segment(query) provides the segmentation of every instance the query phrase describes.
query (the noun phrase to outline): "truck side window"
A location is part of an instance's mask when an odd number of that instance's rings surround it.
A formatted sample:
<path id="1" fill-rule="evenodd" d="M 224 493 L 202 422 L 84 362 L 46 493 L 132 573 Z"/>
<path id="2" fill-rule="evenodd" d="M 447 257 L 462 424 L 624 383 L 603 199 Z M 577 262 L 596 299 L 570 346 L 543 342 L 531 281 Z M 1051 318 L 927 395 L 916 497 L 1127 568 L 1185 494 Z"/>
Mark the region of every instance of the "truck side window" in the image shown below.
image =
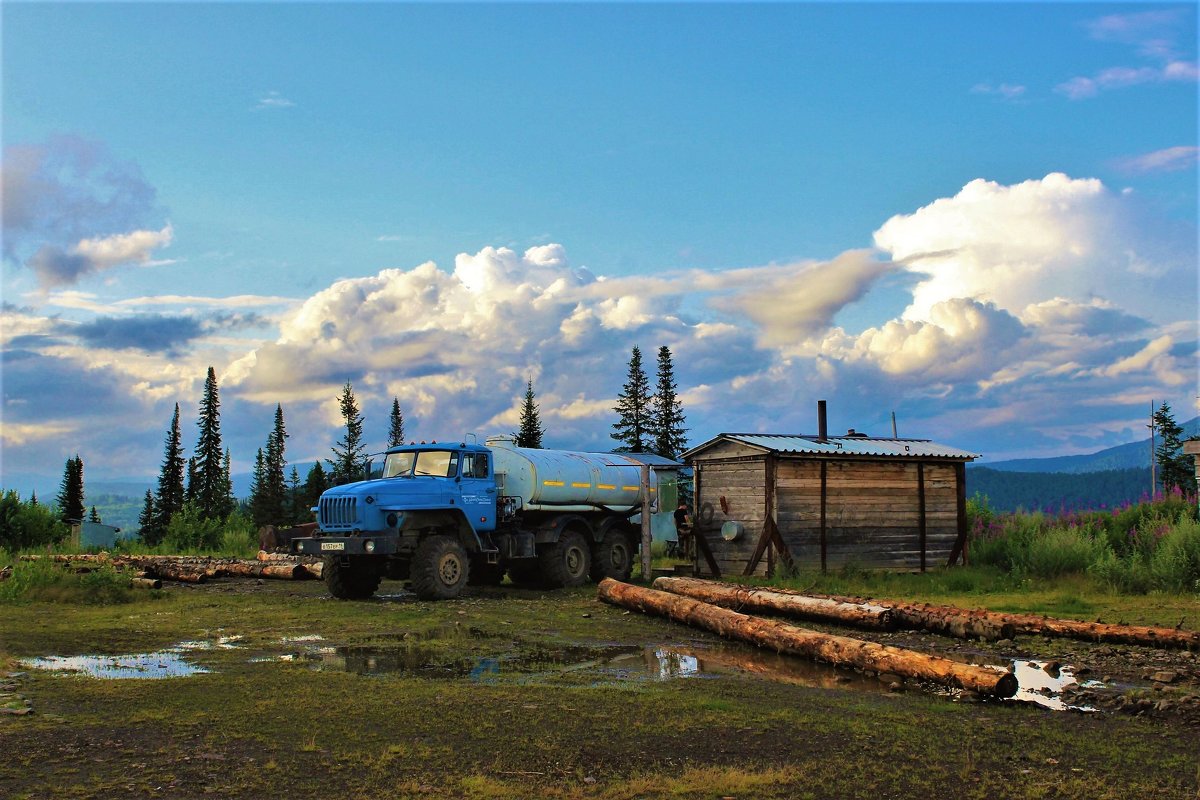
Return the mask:
<path id="1" fill-rule="evenodd" d="M 488 457 L 484 454 L 480 453 L 475 455 L 475 459 L 474 478 L 488 478 Z"/>
<path id="2" fill-rule="evenodd" d="M 479 453 L 465 453 L 462 457 L 463 463 L 462 476 L 468 478 L 486 478 L 488 475 L 487 455 Z"/>

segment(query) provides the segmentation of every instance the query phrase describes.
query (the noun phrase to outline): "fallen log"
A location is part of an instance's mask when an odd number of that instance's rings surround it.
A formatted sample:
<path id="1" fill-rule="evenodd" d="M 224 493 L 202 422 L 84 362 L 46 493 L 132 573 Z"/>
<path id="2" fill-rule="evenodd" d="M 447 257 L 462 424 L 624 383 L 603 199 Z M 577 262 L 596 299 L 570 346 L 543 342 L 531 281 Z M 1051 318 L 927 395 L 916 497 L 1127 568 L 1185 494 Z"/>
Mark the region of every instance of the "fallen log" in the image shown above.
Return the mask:
<path id="1" fill-rule="evenodd" d="M 314 563 L 305 563 L 301 565 L 308 574 L 310 578 L 321 580 L 323 579 L 323 563 L 319 561 Z"/>
<path id="2" fill-rule="evenodd" d="M 1179 648 L 1200 651 L 1200 632 L 1181 629 L 1078 621 L 1046 617 L 1032 614 L 1014 614 L 928 604 L 907 603 L 874 598 L 873 603 L 891 607 L 897 612 L 902 625 L 958 635 L 955 631 L 962 630 L 968 637 L 995 638 L 1011 638 L 1016 635 L 1027 634 L 1118 644 L 1131 644 L 1161 649 Z M 835 595 L 815 595 L 845 601 L 862 599 Z"/>
<path id="3" fill-rule="evenodd" d="M 894 630 L 897 626 L 896 613 L 890 608 L 876 604 L 840 602 L 836 600 L 777 592 L 764 588 L 687 578 L 660 577 L 653 582 L 653 588 L 740 611 L 776 613 L 799 618 L 884 630 Z"/>
<path id="4" fill-rule="evenodd" d="M 664 616 L 676 621 L 780 652 L 807 657 L 837 665 L 925 680 L 999 697 L 1012 697 L 1018 689 L 1016 675 L 983 667 L 958 663 L 948 659 L 866 641 L 816 632 L 776 620 L 758 618 L 681 596 L 605 579 L 598 586 L 598 598 L 615 605 Z"/>
<path id="5" fill-rule="evenodd" d="M 149 573 L 161 579 L 190 583 L 205 583 L 208 578 L 206 572 L 181 565 L 163 562 L 145 564 L 143 568 Z"/>
<path id="6" fill-rule="evenodd" d="M 162 581 L 156 578 L 134 577 L 131 580 L 131 588 L 154 589 L 162 589 Z"/>

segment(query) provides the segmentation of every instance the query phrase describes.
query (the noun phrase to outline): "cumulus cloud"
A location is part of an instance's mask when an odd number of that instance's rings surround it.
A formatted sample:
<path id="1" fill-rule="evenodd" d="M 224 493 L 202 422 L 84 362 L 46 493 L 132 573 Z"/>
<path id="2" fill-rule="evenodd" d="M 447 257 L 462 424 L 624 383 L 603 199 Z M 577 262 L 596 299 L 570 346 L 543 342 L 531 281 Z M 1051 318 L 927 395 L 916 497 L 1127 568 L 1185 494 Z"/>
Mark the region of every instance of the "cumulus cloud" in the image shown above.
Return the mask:
<path id="1" fill-rule="evenodd" d="M 151 314 L 139 314 L 126 317 L 101 317 L 75 327 L 73 333 L 89 346 L 107 349 L 134 349 L 146 352 L 173 354 L 179 352 L 179 348 L 201 335 L 202 329 L 200 321 L 192 317 Z"/>
<path id="2" fill-rule="evenodd" d="M 138 265 L 147 266 L 170 262 L 152 262 L 151 255 L 154 250 L 169 245 L 173 237 L 173 228 L 169 224 L 159 231 L 139 230 L 126 234 L 86 239 L 67 249 L 52 245 L 44 245 L 25 263 L 35 274 L 43 289 L 76 284 L 83 276 L 125 265 Z"/>
<path id="3" fill-rule="evenodd" d="M 1147 276 L 1182 275 L 1196 252 L 1183 236 L 1151 235 L 1141 226 L 1136 198 L 1112 193 L 1097 179 L 1074 179 L 1059 173 L 1009 186 L 981 179 L 969 182 L 955 197 L 939 199 L 913 213 L 894 216 L 875 232 L 875 244 L 919 278 L 904 319 L 927 320 L 934 304 L 956 298 L 972 298 L 994 303 L 998 307 L 1017 314 L 1030 305 L 1056 296 L 1082 302 L 1099 298 L 1127 305 L 1129 299 L 1148 296 Z M 1174 310 L 1179 308 L 1177 300 L 1167 300 Z"/>

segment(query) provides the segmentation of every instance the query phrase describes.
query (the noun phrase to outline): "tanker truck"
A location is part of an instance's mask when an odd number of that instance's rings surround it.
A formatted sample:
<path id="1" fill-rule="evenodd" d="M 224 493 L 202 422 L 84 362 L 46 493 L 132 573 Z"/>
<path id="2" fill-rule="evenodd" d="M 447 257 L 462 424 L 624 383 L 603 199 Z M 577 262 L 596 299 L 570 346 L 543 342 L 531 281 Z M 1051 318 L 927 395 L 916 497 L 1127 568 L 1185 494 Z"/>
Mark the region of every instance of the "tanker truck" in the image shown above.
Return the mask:
<path id="1" fill-rule="evenodd" d="M 491 437 L 484 444 L 414 444 L 391 447 L 382 457 L 382 467 L 373 461 L 368 467 L 369 480 L 333 487 L 322 494 L 315 509 L 318 529 L 312 537 L 293 540 L 293 552 L 323 557 L 323 578 L 331 595 L 340 599 L 360 599 L 372 596 L 383 578 L 409 581 L 411 589 L 422 599 L 449 599 L 458 596 L 466 585 L 499 584 L 506 573 L 517 583 L 569 588 L 608 577 L 628 580 L 639 545 L 639 529 L 632 520 L 642 511 L 641 456 L 523 448 L 507 437 Z M 649 491 L 652 502 L 658 501 L 658 476 L 652 468 Z M 674 463 L 650 456 L 663 467 Z"/>

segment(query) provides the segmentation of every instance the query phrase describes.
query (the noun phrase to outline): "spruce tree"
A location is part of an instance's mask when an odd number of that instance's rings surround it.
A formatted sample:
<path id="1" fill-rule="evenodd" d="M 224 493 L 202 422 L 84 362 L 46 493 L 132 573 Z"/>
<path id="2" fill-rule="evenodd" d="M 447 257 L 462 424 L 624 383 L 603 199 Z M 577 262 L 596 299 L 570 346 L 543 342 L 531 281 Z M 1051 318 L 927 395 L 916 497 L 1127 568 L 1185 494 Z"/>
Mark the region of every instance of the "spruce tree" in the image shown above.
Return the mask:
<path id="1" fill-rule="evenodd" d="M 95 504 L 90 507 L 89 521 L 95 523 L 101 523 L 102 521 L 100 516 L 98 513 Z"/>
<path id="2" fill-rule="evenodd" d="M 143 507 L 138 519 L 141 537 L 144 543 L 148 545 L 152 545 L 156 544 L 160 537 L 156 538 L 154 531 L 156 516 L 154 505 L 154 496 L 152 491 L 147 489 L 145 494 Z"/>
<path id="3" fill-rule="evenodd" d="M 83 462 L 77 453 L 74 458 L 68 458 L 65 464 L 63 477 L 60 487 L 60 491 L 56 500 L 63 522 L 83 521 L 85 512 L 84 499 L 83 474 Z"/>
<path id="4" fill-rule="evenodd" d="M 627 380 L 614 408 L 618 415 L 618 421 L 612 426 L 614 430 L 610 437 L 622 443 L 617 452 L 641 453 L 650 450 L 650 401 L 649 382 L 642 366 L 642 356 L 639 348 L 634 345 L 628 367 Z"/>
<path id="5" fill-rule="evenodd" d="M 293 465 L 291 469 L 290 476 L 288 481 L 287 500 L 287 514 L 289 524 L 293 525 L 298 524 L 301 520 L 301 510 L 299 506 L 300 496 L 300 483 L 297 466 Z"/>
<path id="6" fill-rule="evenodd" d="M 677 386 L 674 378 L 671 352 L 666 345 L 659 347 L 657 365 L 657 385 L 650 416 L 650 427 L 652 435 L 654 452 L 666 458 L 675 459 L 685 449 L 686 441 L 684 424 L 685 420 L 681 402 L 677 396 Z"/>
<path id="7" fill-rule="evenodd" d="M 269 517 L 266 524 L 279 524 L 286 521 L 288 514 L 287 491 L 285 475 L 286 461 L 284 454 L 287 435 L 285 431 L 283 414 L 281 406 L 277 404 L 273 429 L 267 440 L 264 456 L 263 467 L 265 487 L 263 513 Z"/>
<path id="8" fill-rule="evenodd" d="M 363 420 L 355 399 L 351 383 L 347 380 L 340 399 L 340 409 L 346 425 L 346 431 L 344 435 L 332 449 L 335 458 L 326 460 L 330 467 L 330 481 L 334 486 L 359 480 L 364 466 L 365 446 L 362 441 Z"/>
<path id="9" fill-rule="evenodd" d="M 175 407 L 171 424 L 167 434 L 164 449 L 164 456 L 155 497 L 155 505 L 156 519 L 154 529 L 157 543 L 165 533 L 174 515 L 182 509 L 185 500 L 184 491 L 184 473 L 186 462 L 181 444 L 180 417 L 178 402 Z"/>
<path id="10" fill-rule="evenodd" d="M 1154 413 L 1153 420 L 1161 440 L 1155 451 L 1155 457 L 1158 467 L 1158 480 L 1164 492 L 1177 489 L 1186 494 L 1194 494 L 1196 490 L 1196 483 L 1192 458 L 1182 452 L 1182 441 L 1183 429 L 1175 420 L 1168 404 L 1164 401 Z"/>
<path id="11" fill-rule="evenodd" d="M 229 449 L 226 448 L 223 459 L 220 493 L 223 498 L 223 507 L 221 511 L 221 517 L 226 518 L 233 512 L 237 505 L 233 490 L 231 468 L 231 457 Z"/>
<path id="12" fill-rule="evenodd" d="M 224 519 L 230 512 L 229 493 L 226 488 L 220 420 L 220 409 L 219 392 L 214 368 L 210 366 L 207 373 L 197 421 L 199 435 L 194 454 L 194 472 L 189 487 L 188 499 L 194 501 L 202 517 L 212 519 Z"/>
<path id="13" fill-rule="evenodd" d="M 260 527 L 268 523 L 267 517 L 266 482 L 264 465 L 265 461 L 262 448 L 259 448 L 256 453 L 255 463 L 252 475 L 249 502 L 249 512 L 255 525 Z"/>
<path id="14" fill-rule="evenodd" d="M 388 438 L 388 448 L 404 444 L 404 421 L 398 399 L 394 397 L 393 404 L 390 415 L 390 424 Z"/>
<path id="15" fill-rule="evenodd" d="M 515 435 L 516 445 L 521 447 L 542 449 L 542 439 L 544 431 L 540 422 L 539 406 L 536 402 L 532 384 L 531 376 L 527 382 L 527 386 L 521 411 L 519 431 Z"/>
<path id="16" fill-rule="evenodd" d="M 301 509 L 303 513 L 303 519 L 309 520 L 309 509 L 316 506 L 322 493 L 329 487 L 327 476 L 319 460 L 313 466 L 308 473 L 301 491 Z"/>

